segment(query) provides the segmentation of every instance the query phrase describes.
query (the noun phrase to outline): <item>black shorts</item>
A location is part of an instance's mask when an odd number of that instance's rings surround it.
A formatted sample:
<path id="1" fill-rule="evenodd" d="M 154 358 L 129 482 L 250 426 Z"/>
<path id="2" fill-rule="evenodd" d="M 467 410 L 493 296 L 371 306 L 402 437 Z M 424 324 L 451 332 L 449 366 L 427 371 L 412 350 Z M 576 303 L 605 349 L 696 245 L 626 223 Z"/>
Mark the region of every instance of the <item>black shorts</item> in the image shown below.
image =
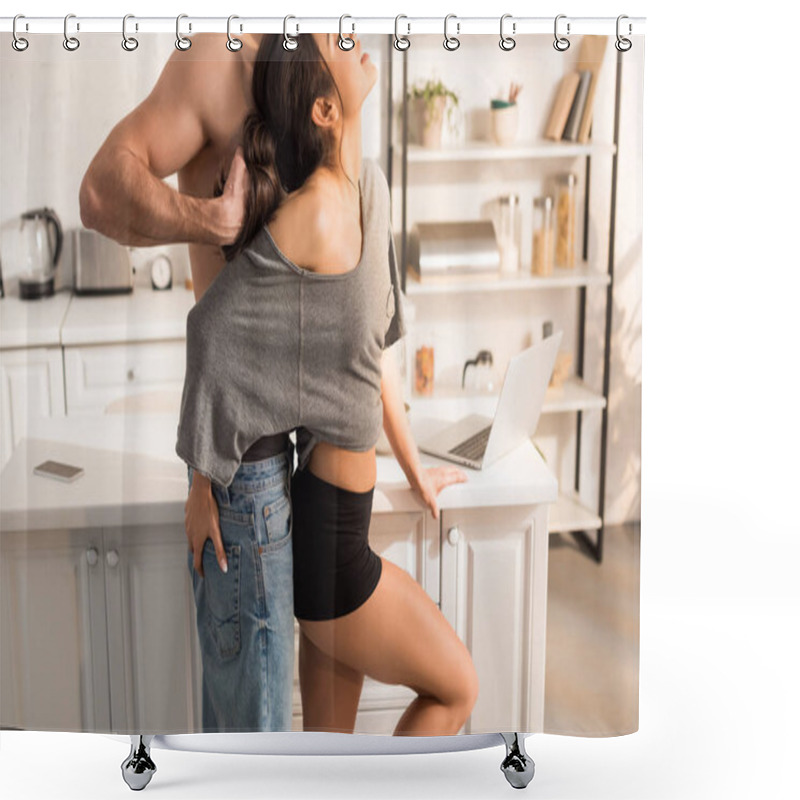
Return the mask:
<path id="1" fill-rule="evenodd" d="M 308 620 L 328 620 L 344 615 L 356 609 L 368 599 L 378 584 L 382 567 L 380 557 L 369 548 L 368 539 L 374 488 L 366 492 L 354 492 L 334 485 L 316 476 L 307 469 L 295 471 L 291 479 L 294 611 L 296 618 Z"/>

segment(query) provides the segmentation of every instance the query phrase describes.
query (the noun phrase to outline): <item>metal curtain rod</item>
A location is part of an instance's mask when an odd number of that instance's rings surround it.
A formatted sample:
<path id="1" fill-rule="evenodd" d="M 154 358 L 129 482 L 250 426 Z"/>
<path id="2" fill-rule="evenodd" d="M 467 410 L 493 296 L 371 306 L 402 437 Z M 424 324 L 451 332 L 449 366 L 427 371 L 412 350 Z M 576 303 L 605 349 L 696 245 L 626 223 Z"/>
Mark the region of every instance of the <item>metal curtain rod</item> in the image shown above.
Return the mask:
<path id="1" fill-rule="evenodd" d="M 559 30 L 570 35 L 595 34 L 615 35 L 617 21 L 615 17 L 572 17 L 561 15 Z M 69 25 L 70 33 L 122 33 L 123 17 L 84 17 L 70 14 Z M 454 17 L 449 20 L 449 31 L 454 35 L 483 34 L 498 34 L 501 17 Z M 348 15 L 343 28 L 345 35 L 355 32 L 361 34 L 395 34 L 396 17 L 354 17 Z M 553 34 L 555 17 L 516 17 L 508 15 L 505 21 L 505 30 L 510 35 L 533 34 Z M 65 17 L 21 16 L 17 22 L 17 34 L 64 33 Z M 293 16 L 289 28 L 291 35 L 310 32 L 338 33 L 340 29 L 340 17 L 313 17 Z M 429 34 L 442 34 L 444 30 L 444 17 L 419 17 L 401 16 L 397 26 L 400 35 Z M 284 16 L 278 17 L 238 17 L 232 29 L 237 33 L 284 33 Z M 142 17 L 130 16 L 127 21 L 127 33 L 176 33 L 176 17 Z M 181 29 L 184 34 L 207 32 L 227 33 L 228 29 L 228 17 L 198 17 L 182 14 Z M 623 31 L 624 35 L 639 35 L 644 33 L 645 17 L 626 17 Z M 13 17 L 0 17 L 0 32 L 12 33 Z"/>

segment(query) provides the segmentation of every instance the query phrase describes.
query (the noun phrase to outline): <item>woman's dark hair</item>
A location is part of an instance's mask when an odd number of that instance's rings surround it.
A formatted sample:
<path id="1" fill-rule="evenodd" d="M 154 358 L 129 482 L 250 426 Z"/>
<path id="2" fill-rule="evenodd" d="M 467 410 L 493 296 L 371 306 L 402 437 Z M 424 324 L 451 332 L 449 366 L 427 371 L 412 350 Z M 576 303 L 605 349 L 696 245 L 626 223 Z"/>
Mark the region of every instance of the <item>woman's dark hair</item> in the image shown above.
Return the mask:
<path id="1" fill-rule="evenodd" d="M 286 195 L 301 186 L 312 172 L 322 164 L 332 162 L 334 137 L 331 132 L 318 127 L 311 119 L 311 110 L 317 97 L 331 97 L 335 91 L 342 102 L 332 74 L 312 34 L 298 34 L 298 47 L 288 52 L 281 44 L 282 34 L 264 34 L 257 53 L 252 80 L 253 109 L 243 122 L 242 139 L 243 155 L 250 179 L 250 192 L 246 204 L 243 224 L 235 242 L 222 248 L 228 262 L 238 255 L 269 222 Z M 221 182 L 217 183 L 215 194 L 221 193 Z"/>

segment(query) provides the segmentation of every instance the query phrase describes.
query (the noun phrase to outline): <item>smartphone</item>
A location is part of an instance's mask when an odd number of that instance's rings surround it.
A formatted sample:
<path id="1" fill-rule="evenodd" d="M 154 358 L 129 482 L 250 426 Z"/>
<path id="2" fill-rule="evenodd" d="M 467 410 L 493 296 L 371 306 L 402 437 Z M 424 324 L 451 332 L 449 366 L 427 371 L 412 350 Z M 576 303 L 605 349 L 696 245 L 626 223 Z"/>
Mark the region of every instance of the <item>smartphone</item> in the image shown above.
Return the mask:
<path id="1" fill-rule="evenodd" d="M 34 474 L 67 482 L 73 481 L 85 472 L 83 468 L 55 461 L 49 460 L 40 464 L 34 468 Z"/>

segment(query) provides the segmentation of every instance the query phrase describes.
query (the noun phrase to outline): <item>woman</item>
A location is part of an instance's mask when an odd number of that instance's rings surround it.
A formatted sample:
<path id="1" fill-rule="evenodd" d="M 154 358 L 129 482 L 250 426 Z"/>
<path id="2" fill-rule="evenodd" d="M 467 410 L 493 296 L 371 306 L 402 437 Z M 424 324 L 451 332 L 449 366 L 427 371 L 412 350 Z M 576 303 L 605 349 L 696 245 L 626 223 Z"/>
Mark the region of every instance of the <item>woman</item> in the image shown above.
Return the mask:
<path id="1" fill-rule="evenodd" d="M 278 36 L 263 38 L 252 82 L 255 111 L 244 124 L 243 149 L 253 192 L 240 235 L 226 253 L 230 262 L 188 316 L 187 351 L 203 354 L 187 372 L 177 450 L 189 463 L 203 463 L 206 473 L 224 485 L 236 471 L 242 452 L 258 435 L 297 428 L 298 468 L 291 480 L 294 608 L 300 627 L 299 668 L 305 730 L 353 731 L 364 674 L 384 683 L 407 685 L 419 694 L 399 719 L 395 734 L 436 735 L 457 733 L 469 716 L 477 696 L 477 678 L 469 653 L 426 592 L 403 570 L 373 553 L 367 541 L 376 473 L 375 445 L 382 422 L 393 450 L 410 483 L 437 517 L 436 494 L 445 486 L 467 478 L 457 467 L 422 469 L 403 409 L 398 377 L 389 347 L 404 331 L 399 284 L 390 231 L 388 185 L 376 164 L 361 160 L 361 106 L 375 82 L 376 69 L 357 41 L 352 51 L 341 51 L 333 34 L 300 34 L 296 51 L 281 49 Z"/>

